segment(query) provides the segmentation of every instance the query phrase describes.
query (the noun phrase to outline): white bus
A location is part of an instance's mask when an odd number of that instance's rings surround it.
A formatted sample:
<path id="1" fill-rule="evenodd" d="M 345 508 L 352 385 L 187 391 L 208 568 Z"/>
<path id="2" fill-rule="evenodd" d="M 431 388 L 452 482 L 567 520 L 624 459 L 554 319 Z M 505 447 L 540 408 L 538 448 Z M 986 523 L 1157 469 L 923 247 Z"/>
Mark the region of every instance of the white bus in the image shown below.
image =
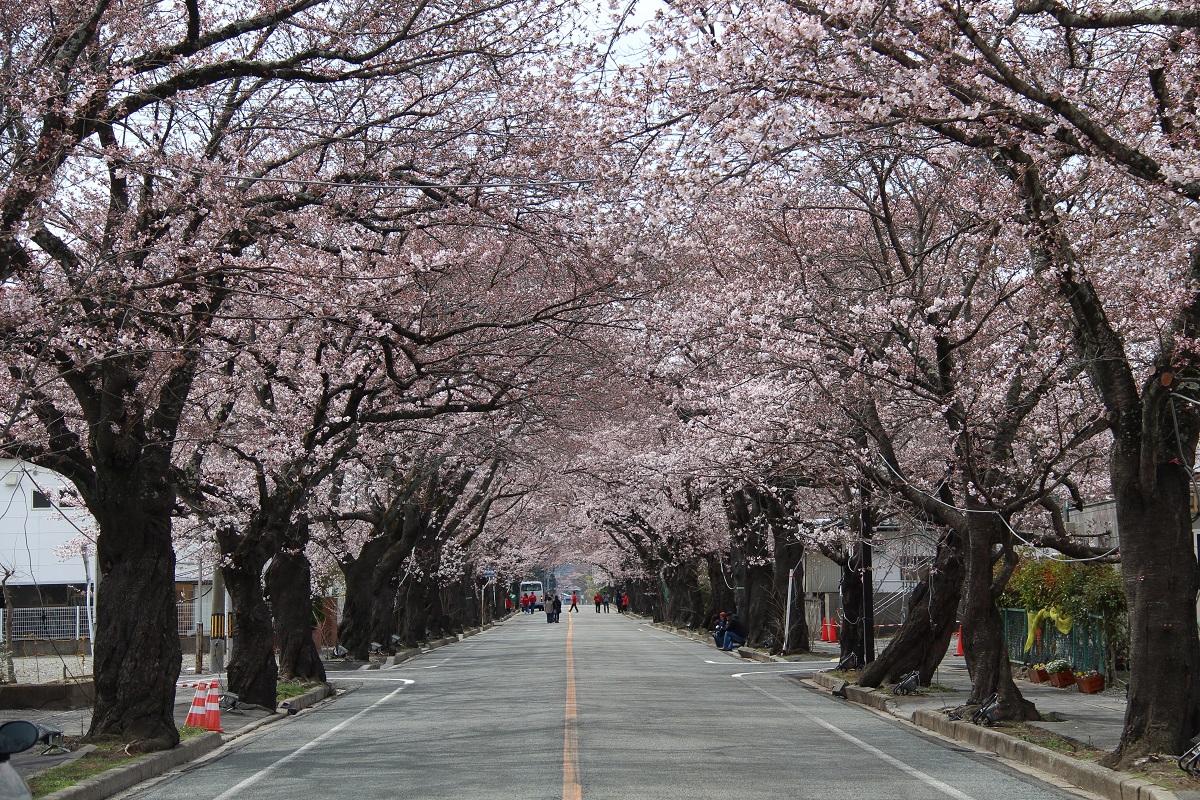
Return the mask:
<path id="1" fill-rule="evenodd" d="M 544 604 L 543 583 L 539 581 L 523 581 L 520 585 L 520 596 L 523 597 L 531 592 L 537 598 L 534 606 L 535 610 L 544 611 Z"/>

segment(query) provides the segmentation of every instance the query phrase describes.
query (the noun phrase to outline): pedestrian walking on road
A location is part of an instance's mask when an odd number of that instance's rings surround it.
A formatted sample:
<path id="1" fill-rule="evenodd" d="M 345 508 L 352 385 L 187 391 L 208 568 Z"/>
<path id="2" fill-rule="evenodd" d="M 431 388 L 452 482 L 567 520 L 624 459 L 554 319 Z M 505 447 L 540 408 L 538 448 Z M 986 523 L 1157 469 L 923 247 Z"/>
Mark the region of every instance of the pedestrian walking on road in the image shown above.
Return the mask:
<path id="1" fill-rule="evenodd" d="M 629 608 L 629 597 L 628 593 L 623 593 L 620 600 L 622 613 L 628 612 Z"/>
<path id="2" fill-rule="evenodd" d="M 594 601 L 596 613 L 601 613 L 602 596 L 599 592 L 594 595 Z"/>
<path id="3" fill-rule="evenodd" d="M 609 613 L 610 607 L 610 596 L 607 594 L 603 595 L 601 600 L 603 608 L 604 613 Z"/>
<path id="4" fill-rule="evenodd" d="M 578 613 L 578 597 L 576 592 L 573 592 L 571 596 L 571 604 L 569 612 L 574 612 Z"/>
<path id="5" fill-rule="evenodd" d="M 560 622 L 560 617 L 563 604 L 562 599 L 556 594 L 553 599 L 554 617 L 554 622 L 556 623 Z"/>
<path id="6" fill-rule="evenodd" d="M 545 611 L 548 624 L 556 621 L 555 617 L 554 600 L 553 596 L 549 594 L 545 594 L 543 599 L 544 611 Z"/>
<path id="7" fill-rule="evenodd" d="M 623 610 L 621 605 L 619 592 L 614 592 L 611 596 L 611 600 L 613 605 L 615 605 L 617 613 L 622 613 Z"/>

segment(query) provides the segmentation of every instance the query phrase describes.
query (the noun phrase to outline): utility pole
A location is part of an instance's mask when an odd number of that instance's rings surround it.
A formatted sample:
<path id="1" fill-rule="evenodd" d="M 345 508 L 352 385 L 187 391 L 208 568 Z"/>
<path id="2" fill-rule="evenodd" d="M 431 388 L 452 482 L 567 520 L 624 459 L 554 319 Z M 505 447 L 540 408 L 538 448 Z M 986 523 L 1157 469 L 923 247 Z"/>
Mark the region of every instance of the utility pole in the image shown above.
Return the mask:
<path id="1" fill-rule="evenodd" d="M 222 569 L 214 568 L 211 594 L 212 598 L 210 620 L 209 661 L 215 673 L 224 671 L 226 644 L 224 640 L 226 615 L 225 590 Z"/>
<path id="2" fill-rule="evenodd" d="M 197 586 L 195 594 L 193 616 L 195 628 L 195 674 L 200 675 L 203 671 L 203 632 L 204 628 L 202 620 L 203 576 L 203 556 L 197 555 Z"/>

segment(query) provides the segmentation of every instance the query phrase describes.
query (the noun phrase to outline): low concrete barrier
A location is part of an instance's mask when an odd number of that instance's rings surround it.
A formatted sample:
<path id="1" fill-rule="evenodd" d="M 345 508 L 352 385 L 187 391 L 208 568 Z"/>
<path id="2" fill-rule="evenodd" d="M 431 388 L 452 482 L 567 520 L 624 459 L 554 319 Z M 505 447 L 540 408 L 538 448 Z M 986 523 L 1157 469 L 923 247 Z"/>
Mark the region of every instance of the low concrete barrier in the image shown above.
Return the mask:
<path id="1" fill-rule="evenodd" d="M 106 772 L 67 788 L 44 796 L 42 800 L 103 800 L 147 780 L 157 777 L 220 747 L 224 739 L 219 733 L 206 733 L 193 739 L 188 740 L 170 750 L 148 754 L 129 764 Z"/>
<path id="2" fill-rule="evenodd" d="M 309 707 L 334 694 L 334 689 L 328 682 L 314 687 L 297 696 L 281 702 L 278 707 L 279 713 L 285 713 L 292 714 Z"/>
<path id="3" fill-rule="evenodd" d="M 0 709 L 67 710 L 92 707 L 95 701 L 95 681 L 36 684 L 12 684 L 0 686 Z"/>

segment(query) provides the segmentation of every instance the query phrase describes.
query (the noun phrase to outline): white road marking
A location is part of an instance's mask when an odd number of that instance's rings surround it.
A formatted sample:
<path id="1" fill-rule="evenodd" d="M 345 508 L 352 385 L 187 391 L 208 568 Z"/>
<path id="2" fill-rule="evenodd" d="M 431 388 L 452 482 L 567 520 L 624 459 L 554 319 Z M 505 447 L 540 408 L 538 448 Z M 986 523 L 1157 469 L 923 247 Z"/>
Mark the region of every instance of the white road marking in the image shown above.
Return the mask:
<path id="1" fill-rule="evenodd" d="M 414 681 L 401 678 L 388 678 L 387 680 L 402 682 L 406 685 L 398 687 L 366 708 L 336 725 L 300 747 L 216 796 L 213 800 L 230 800 L 250 786 L 256 783 L 274 771 L 306 752 L 377 707 L 395 696 Z"/>
<path id="2" fill-rule="evenodd" d="M 913 777 L 930 787 L 957 800 L 977 800 L 971 795 L 967 794 L 900 760 L 867 743 L 827 721 L 810 713 L 790 702 L 750 682 L 744 682 L 744 684 L 783 705 L 821 727 L 883 761 Z"/>
<path id="3" fill-rule="evenodd" d="M 818 669 L 806 669 L 804 670 L 792 670 L 786 671 L 764 670 L 734 673 L 729 677 L 736 678 L 741 678 L 747 675 L 768 674 L 777 675 L 800 674 L 812 674 L 822 671 Z"/>

